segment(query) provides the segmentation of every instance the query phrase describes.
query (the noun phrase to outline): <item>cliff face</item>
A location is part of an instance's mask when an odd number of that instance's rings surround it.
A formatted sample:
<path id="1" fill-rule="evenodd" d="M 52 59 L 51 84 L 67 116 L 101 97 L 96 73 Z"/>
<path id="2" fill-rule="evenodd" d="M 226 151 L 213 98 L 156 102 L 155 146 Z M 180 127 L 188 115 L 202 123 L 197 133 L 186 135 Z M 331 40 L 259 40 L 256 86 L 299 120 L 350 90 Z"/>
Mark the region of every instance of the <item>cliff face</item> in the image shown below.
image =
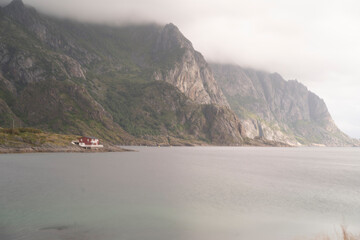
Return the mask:
<path id="1" fill-rule="evenodd" d="M 194 50 L 190 41 L 185 38 L 173 23 L 165 26 L 151 25 L 138 25 L 118 27 L 80 23 L 67 20 L 57 19 L 40 14 L 34 9 L 24 5 L 21 0 L 14 0 L 10 5 L 0 9 L 0 111 L 0 125 L 9 127 L 13 119 L 25 126 L 30 126 L 52 131 L 71 134 L 89 134 L 98 136 L 113 142 L 129 144 L 138 143 L 173 143 L 204 142 L 216 144 L 229 144 L 238 145 L 243 143 L 241 124 L 235 114 L 230 110 L 227 102 L 216 82 L 209 67 L 201 54 Z"/>
<path id="2" fill-rule="evenodd" d="M 294 145 L 306 144 L 307 145 L 350 146 L 356 144 L 356 142 L 340 131 L 336 126 L 329 113 L 325 103 L 318 96 L 311 92 L 303 85 L 296 81 L 286 81 L 277 73 L 268 73 L 251 69 L 245 69 L 235 65 L 229 65 L 211 64 L 215 78 L 229 101 L 231 107 L 242 120 L 247 131 L 247 135 L 252 138 L 259 137 L 288 143 Z"/>
<path id="3" fill-rule="evenodd" d="M 193 49 L 191 42 L 184 37 L 180 32 L 177 27 L 172 24 L 168 24 L 163 29 L 157 41 L 156 46 L 157 55 L 160 55 L 174 51 L 179 53 L 178 59 L 175 60 L 174 65 L 167 69 L 163 69 L 154 73 L 154 78 L 157 80 L 163 80 L 170 83 L 175 86 L 188 97 L 194 101 L 203 104 L 215 104 L 221 106 L 228 106 L 227 101 L 222 92 L 217 85 L 210 68 L 202 55 Z"/>

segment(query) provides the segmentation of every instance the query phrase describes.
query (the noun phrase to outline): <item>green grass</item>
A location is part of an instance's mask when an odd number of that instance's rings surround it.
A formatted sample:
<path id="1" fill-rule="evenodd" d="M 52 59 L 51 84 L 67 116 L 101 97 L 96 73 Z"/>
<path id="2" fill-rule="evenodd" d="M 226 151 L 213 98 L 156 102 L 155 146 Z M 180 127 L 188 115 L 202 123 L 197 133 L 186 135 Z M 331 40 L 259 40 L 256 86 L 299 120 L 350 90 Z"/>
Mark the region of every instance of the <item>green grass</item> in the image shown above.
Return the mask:
<path id="1" fill-rule="evenodd" d="M 0 131 L 0 146 L 7 147 L 24 147 L 41 146 L 45 144 L 55 146 L 69 146 L 72 140 L 79 138 L 75 135 L 65 135 L 46 132 L 38 129 L 30 128 L 2 128 Z"/>

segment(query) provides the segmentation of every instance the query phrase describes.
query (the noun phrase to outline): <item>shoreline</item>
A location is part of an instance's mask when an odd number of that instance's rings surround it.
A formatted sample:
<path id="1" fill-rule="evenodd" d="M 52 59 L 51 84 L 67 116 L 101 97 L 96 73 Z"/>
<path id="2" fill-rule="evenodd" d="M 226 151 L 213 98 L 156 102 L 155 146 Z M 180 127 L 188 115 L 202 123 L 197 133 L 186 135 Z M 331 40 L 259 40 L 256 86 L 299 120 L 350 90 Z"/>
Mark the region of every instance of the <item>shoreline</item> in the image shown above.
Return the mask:
<path id="1" fill-rule="evenodd" d="M 123 148 L 119 146 L 107 146 L 103 148 L 95 149 L 85 149 L 75 146 L 68 146 L 60 147 L 56 146 L 36 147 L 16 147 L 0 146 L 0 154 L 6 154 L 27 153 L 93 153 L 114 152 L 130 152 L 134 151 L 134 150 Z"/>
<path id="2" fill-rule="evenodd" d="M 209 145 L 197 144 L 177 144 L 173 145 L 165 144 L 159 144 L 137 145 L 127 145 L 123 146 L 117 145 L 106 145 L 102 148 L 94 149 L 85 149 L 78 146 L 71 145 L 67 146 L 63 146 L 49 145 L 45 144 L 45 146 L 19 146 L 17 147 L 0 145 L 0 154 L 32 153 L 93 153 L 116 152 L 131 152 L 136 151 L 128 148 L 140 146 L 149 147 L 176 147 L 181 146 L 185 147 L 208 146 L 212 146 L 247 147 L 283 147 L 287 148 L 292 146 L 280 144 L 272 144 L 260 142 L 255 142 L 258 144 L 254 144 L 234 145 L 215 145 L 207 144 Z"/>

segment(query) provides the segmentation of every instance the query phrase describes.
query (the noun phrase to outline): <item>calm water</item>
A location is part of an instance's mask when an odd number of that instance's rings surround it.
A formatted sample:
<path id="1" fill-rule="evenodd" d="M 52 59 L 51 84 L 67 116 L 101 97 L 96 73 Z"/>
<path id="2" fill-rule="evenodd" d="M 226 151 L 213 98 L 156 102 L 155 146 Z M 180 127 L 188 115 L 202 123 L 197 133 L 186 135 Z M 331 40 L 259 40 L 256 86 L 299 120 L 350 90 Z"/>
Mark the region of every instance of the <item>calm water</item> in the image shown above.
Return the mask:
<path id="1" fill-rule="evenodd" d="M 266 240 L 298 239 L 315 236 L 320 233 L 334 233 L 334 229 L 341 224 L 346 223 L 351 231 L 360 232 L 360 149 L 350 148 L 233 148 L 229 147 L 163 148 L 144 148 L 136 148 L 139 152 L 116 153 L 80 154 L 76 153 L 0 155 L 0 240 L 7 240 L 158 240 L 225 240 L 229 239 Z"/>

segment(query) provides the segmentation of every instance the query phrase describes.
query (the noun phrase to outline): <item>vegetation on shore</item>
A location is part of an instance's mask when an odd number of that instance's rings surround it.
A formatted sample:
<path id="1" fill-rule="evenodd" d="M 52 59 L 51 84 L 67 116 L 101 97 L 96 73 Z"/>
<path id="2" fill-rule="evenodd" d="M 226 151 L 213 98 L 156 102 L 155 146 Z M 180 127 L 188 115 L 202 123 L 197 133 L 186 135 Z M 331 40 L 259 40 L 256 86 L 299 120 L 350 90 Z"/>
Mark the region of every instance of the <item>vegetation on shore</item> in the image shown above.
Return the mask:
<path id="1" fill-rule="evenodd" d="M 84 149 L 76 145 L 71 144 L 72 141 L 77 139 L 80 137 L 76 135 L 70 135 L 58 134 L 49 132 L 45 132 L 39 129 L 33 128 L 0 128 L 0 153 L 22 153 L 45 152 L 117 152 L 130 151 L 119 146 L 112 145 L 105 142 L 105 146 L 103 148 L 95 149 Z"/>
<path id="2" fill-rule="evenodd" d="M 39 129 L 31 128 L 0 128 L 0 146 L 5 147 L 19 147 L 17 148 L 26 147 L 38 147 L 46 145 L 56 147 L 63 147 L 70 146 L 72 140 L 79 138 L 75 135 L 67 135 L 45 132 Z"/>
<path id="3" fill-rule="evenodd" d="M 340 232 L 336 232 L 336 238 L 331 237 L 328 235 L 323 235 L 315 238 L 312 240 L 360 240 L 360 234 L 358 235 L 356 235 L 350 232 L 345 225 L 341 225 L 340 228 Z"/>
<path id="4" fill-rule="evenodd" d="M 44 152 L 81 152 L 84 150 L 76 146 L 72 145 L 71 141 L 76 139 L 79 137 L 75 135 L 69 135 L 57 134 L 43 131 L 39 129 L 33 128 L 0 128 L 0 153 L 21 153 Z"/>

